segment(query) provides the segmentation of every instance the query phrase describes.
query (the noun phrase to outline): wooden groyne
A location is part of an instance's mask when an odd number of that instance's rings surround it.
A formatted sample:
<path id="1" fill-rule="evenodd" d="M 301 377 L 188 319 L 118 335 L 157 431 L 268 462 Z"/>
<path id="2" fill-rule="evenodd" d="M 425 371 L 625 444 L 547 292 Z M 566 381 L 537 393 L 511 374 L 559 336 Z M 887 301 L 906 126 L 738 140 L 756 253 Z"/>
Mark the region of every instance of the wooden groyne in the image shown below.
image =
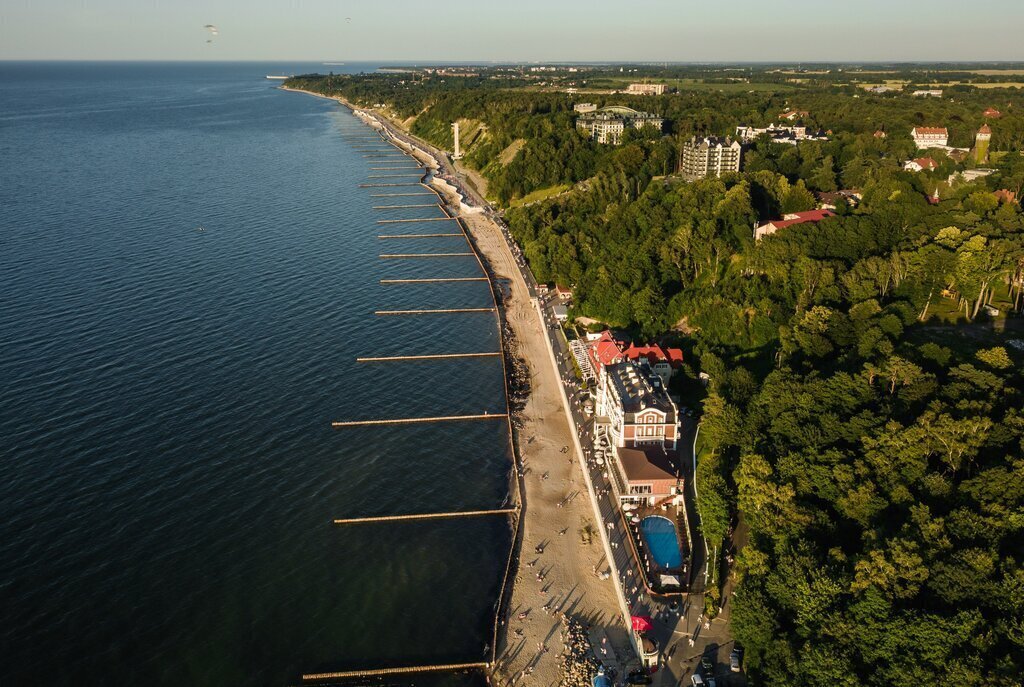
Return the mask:
<path id="1" fill-rule="evenodd" d="M 302 681 L 307 682 L 329 680 L 340 680 L 364 677 L 395 675 L 417 673 L 474 670 L 487 670 L 490 664 L 481 662 L 477 663 L 441 664 L 426 666 L 399 667 L 365 670 L 302 674 Z"/>
<path id="2" fill-rule="evenodd" d="M 432 354 L 393 356 L 363 357 L 356 358 L 356 361 L 361 363 L 374 362 L 408 361 L 431 360 L 466 358 L 495 357 L 503 355 L 500 351 L 494 352 L 457 353 L 447 354 Z"/>
<path id="3" fill-rule="evenodd" d="M 454 218 L 448 217 L 433 217 L 435 218 L 401 219 L 392 219 L 378 220 L 375 222 L 379 224 L 398 223 L 425 222 L 430 221 L 454 221 Z"/>
<path id="4" fill-rule="evenodd" d="M 430 283 L 460 282 L 479 281 L 488 281 L 487 277 L 458 277 L 454 278 L 421 278 L 399 279 L 381 279 L 380 284 L 407 284 Z"/>
<path id="5" fill-rule="evenodd" d="M 435 195 L 430 192 L 420 192 L 418 193 L 390 193 L 370 194 L 370 197 L 378 198 L 393 197 L 409 197 L 416 196 Z"/>
<path id="6" fill-rule="evenodd" d="M 397 174 L 371 174 L 366 177 L 370 179 L 387 178 L 397 178 L 414 176 L 419 177 L 423 176 L 423 171 L 410 171 L 405 173 Z"/>
<path id="7" fill-rule="evenodd" d="M 395 259 L 418 258 L 431 258 L 462 257 L 475 255 L 470 252 L 459 252 L 457 253 L 424 253 L 402 254 L 383 254 L 379 256 L 382 259 Z"/>
<path id="8" fill-rule="evenodd" d="M 406 187 L 421 186 L 421 183 L 368 183 L 364 184 L 360 184 L 359 187 L 362 188 L 387 187 Z M 423 195 L 421 194 L 411 194 L 414 195 Z"/>
<path id="9" fill-rule="evenodd" d="M 512 514 L 517 513 L 518 508 L 508 508 L 483 510 L 417 514 L 381 516 L 376 516 L 357 518 L 334 519 L 332 524 L 339 525 L 364 524 L 422 520 L 433 520 L 454 518 Z"/>
<path id="10" fill-rule="evenodd" d="M 379 210 L 401 209 L 412 208 L 438 207 L 436 203 L 426 203 L 424 204 L 415 204 L 393 205 L 389 205 L 373 206 L 372 209 Z"/>
<path id="11" fill-rule="evenodd" d="M 376 426 L 429 423 L 457 421 L 486 420 L 503 419 L 507 418 L 507 413 L 486 413 L 480 414 L 410 418 L 402 418 L 378 420 L 336 421 L 331 423 L 332 427 L 339 428 L 365 426 Z"/>
<path id="12" fill-rule="evenodd" d="M 385 316 L 410 315 L 440 314 L 461 313 L 477 313 L 494 312 L 496 308 L 490 307 L 482 308 L 461 308 L 439 309 L 417 309 L 395 310 L 381 310 L 375 311 L 374 315 Z"/>
<path id="13" fill-rule="evenodd" d="M 452 237 L 463 237 L 462 233 L 436 233 L 432 234 L 409 234 L 387 235 L 379 235 L 378 239 L 398 239 L 421 238 Z"/>

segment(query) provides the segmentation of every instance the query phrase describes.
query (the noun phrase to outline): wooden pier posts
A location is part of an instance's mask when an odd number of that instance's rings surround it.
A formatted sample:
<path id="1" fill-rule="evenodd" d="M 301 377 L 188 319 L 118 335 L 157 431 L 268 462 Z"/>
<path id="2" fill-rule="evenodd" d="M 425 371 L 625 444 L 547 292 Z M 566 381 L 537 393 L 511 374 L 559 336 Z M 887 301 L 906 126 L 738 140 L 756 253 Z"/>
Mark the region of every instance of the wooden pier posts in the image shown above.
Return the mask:
<path id="1" fill-rule="evenodd" d="M 339 680 L 372 676 L 381 676 L 428 672 L 458 671 L 465 670 L 485 670 L 489 668 L 489 663 L 464 663 L 460 664 L 443 664 L 428 666 L 398 667 L 368 670 L 302 674 L 302 680 L 306 682 L 328 680 Z"/>
<path id="2" fill-rule="evenodd" d="M 418 309 L 396 310 L 381 310 L 375 311 L 375 315 L 383 316 L 402 315 L 442 314 L 451 313 L 475 313 L 494 312 L 496 308 L 490 307 L 482 308 L 460 308 L 438 309 Z"/>
<path id="3" fill-rule="evenodd" d="M 368 524 L 387 522 L 446 519 L 453 518 L 513 514 L 519 511 L 516 507 L 498 509 L 417 514 L 381 516 L 376 516 L 357 518 L 334 519 L 332 524 L 339 525 Z"/>
<path id="4" fill-rule="evenodd" d="M 335 421 L 331 423 L 333 428 L 339 428 L 365 426 L 372 426 L 395 425 L 458 421 L 506 419 L 508 413 L 485 413 L 483 414 L 428 417 L 414 418 L 404 418 L 377 420 Z"/>
<path id="5" fill-rule="evenodd" d="M 378 362 L 432 360 L 464 358 L 497 357 L 503 354 L 499 351 L 495 352 L 456 353 L 450 354 L 429 354 L 415 355 L 393 356 L 362 357 L 356 358 L 357 362 Z"/>

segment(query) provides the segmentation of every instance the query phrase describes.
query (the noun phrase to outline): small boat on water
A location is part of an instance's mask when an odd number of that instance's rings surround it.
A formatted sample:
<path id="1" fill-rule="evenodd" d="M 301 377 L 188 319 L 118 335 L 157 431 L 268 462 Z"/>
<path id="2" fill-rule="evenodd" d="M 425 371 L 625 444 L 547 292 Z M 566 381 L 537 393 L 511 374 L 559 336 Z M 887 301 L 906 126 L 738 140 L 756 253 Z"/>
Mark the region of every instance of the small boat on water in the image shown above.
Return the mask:
<path id="1" fill-rule="evenodd" d="M 266 75 L 265 79 L 278 80 L 285 80 L 289 78 L 291 78 L 291 76 L 281 75 Z"/>

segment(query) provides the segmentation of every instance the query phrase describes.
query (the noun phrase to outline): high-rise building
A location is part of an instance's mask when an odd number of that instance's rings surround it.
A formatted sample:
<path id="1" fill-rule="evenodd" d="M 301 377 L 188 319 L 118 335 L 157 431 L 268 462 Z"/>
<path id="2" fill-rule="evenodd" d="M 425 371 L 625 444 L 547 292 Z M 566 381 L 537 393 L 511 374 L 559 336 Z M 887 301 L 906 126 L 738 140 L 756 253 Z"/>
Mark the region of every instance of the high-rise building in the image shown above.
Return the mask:
<path id="1" fill-rule="evenodd" d="M 738 172 L 741 166 L 742 146 L 739 141 L 726 138 L 707 137 L 700 139 L 693 137 L 683 147 L 681 165 L 681 172 L 684 177 L 691 180 L 712 176 L 718 177 L 727 172 Z"/>

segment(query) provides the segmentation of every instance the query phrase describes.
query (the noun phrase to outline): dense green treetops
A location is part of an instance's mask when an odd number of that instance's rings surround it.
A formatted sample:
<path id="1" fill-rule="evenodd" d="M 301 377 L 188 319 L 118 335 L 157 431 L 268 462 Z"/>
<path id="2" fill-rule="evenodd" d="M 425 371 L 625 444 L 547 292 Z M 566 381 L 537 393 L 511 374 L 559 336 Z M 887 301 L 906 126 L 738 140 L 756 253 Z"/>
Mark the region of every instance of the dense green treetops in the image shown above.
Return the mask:
<path id="1" fill-rule="evenodd" d="M 621 146 L 598 146 L 575 130 L 570 96 L 485 77 L 409 85 L 410 75 L 306 80 L 304 85 L 341 92 L 361 102 L 384 102 L 426 139 L 445 146 L 454 119 L 484 123 L 488 129 L 470 147 L 466 162 L 486 175 L 490 195 L 503 205 L 536 189 L 572 183 L 566 194 L 506 211 L 507 221 L 538 279 L 574 285 L 575 312 L 650 337 L 685 331 L 693 364 L 711 376 L 701 426 L 702 449 L 698 472 L 703 535 L 718 546 L 739 526 L 747 541 L 736 557 L 736 596 L 726 599 L 732 630 L 745 649 L 752 685 L 1020 685 L 1024 667 L 1024 392 L 1020 353 L 1008 343 L 1024 336 L 1019 320 L 1024 288 L 1024 216 L 1019 205 L 992 194 L 999 188 L 1021 194 L 1024 176 L 1024 99 L 1015 92 L 948 87 L 952 98 L 922 99 L 903 94 L 870 95 L 847 75 L 805 75 L 797 87 L 781 71 L 746 69 L 719 77 L 763 87 L 755 90 L 686 90 L 662 97 L 578 96 L 574 100 L 623 103 L 665 116 L 668 135 L 629 131 Z M 762 139 L 748 147 L 742 173 L 688 183 L 675 176 L 680 141 L 694 133 L 728 134 L 739 124 L 766 125 L 787 106 L 809 111 L 806 124 L 831 130 L 830 140 L 789 146 Z M 915 174 L 901 170 L 903 161 L 919 155 L 908 132 L 916 124 L 949 126 L 953 145 L 969 147 L 987 106 L 998 107 L 989 163 L 997 173 L 968 184 L 947 182 L 948 175 L 970 165 L 933 150 L 939 170 Z M 754 224 L 818 205 L 814 193 L 857 188 L 862 200 L 820 223 L 793 226 L 755 243 Z M 522 146 L 509 161 L 500 157 L 518 139 Z M 912 82 L 928 83 L 910 67 L 903 76 Z M 702 71 L 705 87 L 717 76 Z"/>

